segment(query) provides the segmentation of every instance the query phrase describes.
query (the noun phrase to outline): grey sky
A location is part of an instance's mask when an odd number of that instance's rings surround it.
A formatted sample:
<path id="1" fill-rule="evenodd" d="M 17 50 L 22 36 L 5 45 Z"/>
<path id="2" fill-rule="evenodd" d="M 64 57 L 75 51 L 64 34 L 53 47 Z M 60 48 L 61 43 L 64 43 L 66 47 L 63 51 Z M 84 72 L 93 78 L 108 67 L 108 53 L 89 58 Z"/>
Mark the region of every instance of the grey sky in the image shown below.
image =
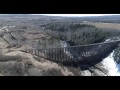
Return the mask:
<path id="1" fill-rule="evenodd" d="M 60 16 L 73 17 L 77 17 L 90 16 L 101 16 L 114 15 L 120 15 L 120 14 L 33 14 L 36 15 L 42 15 L 55 16 Z"/>

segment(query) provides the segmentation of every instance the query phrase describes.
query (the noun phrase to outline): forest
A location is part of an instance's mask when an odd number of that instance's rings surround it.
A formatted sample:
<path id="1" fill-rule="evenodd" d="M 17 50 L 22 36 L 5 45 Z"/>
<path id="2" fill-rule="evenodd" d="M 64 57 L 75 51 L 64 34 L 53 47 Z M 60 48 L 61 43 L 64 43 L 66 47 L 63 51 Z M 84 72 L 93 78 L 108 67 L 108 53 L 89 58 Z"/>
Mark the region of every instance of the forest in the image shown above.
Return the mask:
<path id="1" fill-rule="evenodd" d="M 44 26 L 42 27 L 44 27 L 44 31 L 51 36 L 51 38 L 47 40 L 42 39 L 44 40 L 42 42 L 40 39 L 39 44 L 42 44 L 47 47 L 47 46 L 49 47 L 50 45 L 54 47 L 56 47 L 60 46 L 59 43 L 60 45 L 59 41 L 61 38 L 65 39 L 67 41 L 72 41 L 74 43 L 73 46 L 81 45 L 90 44 L 103 42 L 108 38 L 116 36 L 119 36 L 120 35 L 120 31 L 116 29 L 104 28 L 98 28 L 92 25 L 82 24 L 84 23 L 68 22 L 60 22 L 56 23 L 51 23 Z"/>

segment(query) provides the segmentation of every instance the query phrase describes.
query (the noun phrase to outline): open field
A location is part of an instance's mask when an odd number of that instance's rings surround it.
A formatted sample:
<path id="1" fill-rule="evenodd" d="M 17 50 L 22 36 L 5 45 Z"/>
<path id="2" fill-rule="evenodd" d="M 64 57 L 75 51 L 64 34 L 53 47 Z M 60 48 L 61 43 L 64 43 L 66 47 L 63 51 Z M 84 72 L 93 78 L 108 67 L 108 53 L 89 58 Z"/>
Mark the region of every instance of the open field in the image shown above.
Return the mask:
<path id="1" fill-rule="evenodd" d="M 120 24 L 108 23 L 96 22 L 98 23 L 94 22 L 96 23 L 93 22 L 85 21 L 82 23 L 87 24 L 94 25 L 99 28 L 107 28 L 116 29 L 120 30 Z"/>

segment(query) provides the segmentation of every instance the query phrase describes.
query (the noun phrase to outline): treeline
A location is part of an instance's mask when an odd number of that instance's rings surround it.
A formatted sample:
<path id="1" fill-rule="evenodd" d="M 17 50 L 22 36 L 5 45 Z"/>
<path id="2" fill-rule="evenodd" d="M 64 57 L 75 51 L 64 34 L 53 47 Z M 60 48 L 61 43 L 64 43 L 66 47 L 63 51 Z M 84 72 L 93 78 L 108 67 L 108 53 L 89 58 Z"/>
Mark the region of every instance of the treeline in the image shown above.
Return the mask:
<path id="1" fill-rule="evenodd" d="M 64 32 L 71 31 L 75 32 L 74 31 L 79 28 L 80 29 L 86 27 L 93 27 L 95 26 L 85 24 L 75 23 L 71 22 L 73 23 L 67 22 L 68 23 L 63 22 L 60 22 L 56 23 L 52 23 L 45 26 L 45 29 L 48 30 L 49 29 L 53 31 L 59 31 Z"/>
<path id="2" fill-rule="evenodd" d="M 103 28 L 105 29 L 96 28 L 95 26 L 91 25 L 76 23 L 62 23 L 58 22 L 60 23 L 53 23 L 46 26 L 45 27 L 45 31 L 53 37 L 58 39 L 63 38 L 69 41 L 73 41 L 75 44 L 76 45 L 90 44 L 95 43 L 99 43 L 110 37 L 116 36 L 120 35 L 120 31 L 118 30 L 111 29 L 107 29 Z"/>

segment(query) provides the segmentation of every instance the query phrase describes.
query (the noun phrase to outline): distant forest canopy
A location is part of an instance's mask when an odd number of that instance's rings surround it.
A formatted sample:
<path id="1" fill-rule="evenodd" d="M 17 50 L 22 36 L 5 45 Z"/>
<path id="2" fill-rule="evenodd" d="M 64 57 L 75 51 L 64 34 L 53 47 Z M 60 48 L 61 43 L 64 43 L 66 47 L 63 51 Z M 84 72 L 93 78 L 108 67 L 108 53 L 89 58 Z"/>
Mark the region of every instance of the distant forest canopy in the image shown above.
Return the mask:
<path id="1" fill-rule="evenodd" d="M 60 22 L 56 23 L 52 23 L 44 26 L 44 30 L 53 37 L 57 38 L 58 39 L 63 38 L 69 41 L 72 41 L 76 44 L 74 45 L 79 45 L 90 44 L 103 42 L 106 39 L 114 36 L 118 36 L 120 35 L 120 31 L 119 30 L 111 29 L 102 28 L 98 28 L 92 25 L 83 24 L 81 23 L 65 22 Z"/>

